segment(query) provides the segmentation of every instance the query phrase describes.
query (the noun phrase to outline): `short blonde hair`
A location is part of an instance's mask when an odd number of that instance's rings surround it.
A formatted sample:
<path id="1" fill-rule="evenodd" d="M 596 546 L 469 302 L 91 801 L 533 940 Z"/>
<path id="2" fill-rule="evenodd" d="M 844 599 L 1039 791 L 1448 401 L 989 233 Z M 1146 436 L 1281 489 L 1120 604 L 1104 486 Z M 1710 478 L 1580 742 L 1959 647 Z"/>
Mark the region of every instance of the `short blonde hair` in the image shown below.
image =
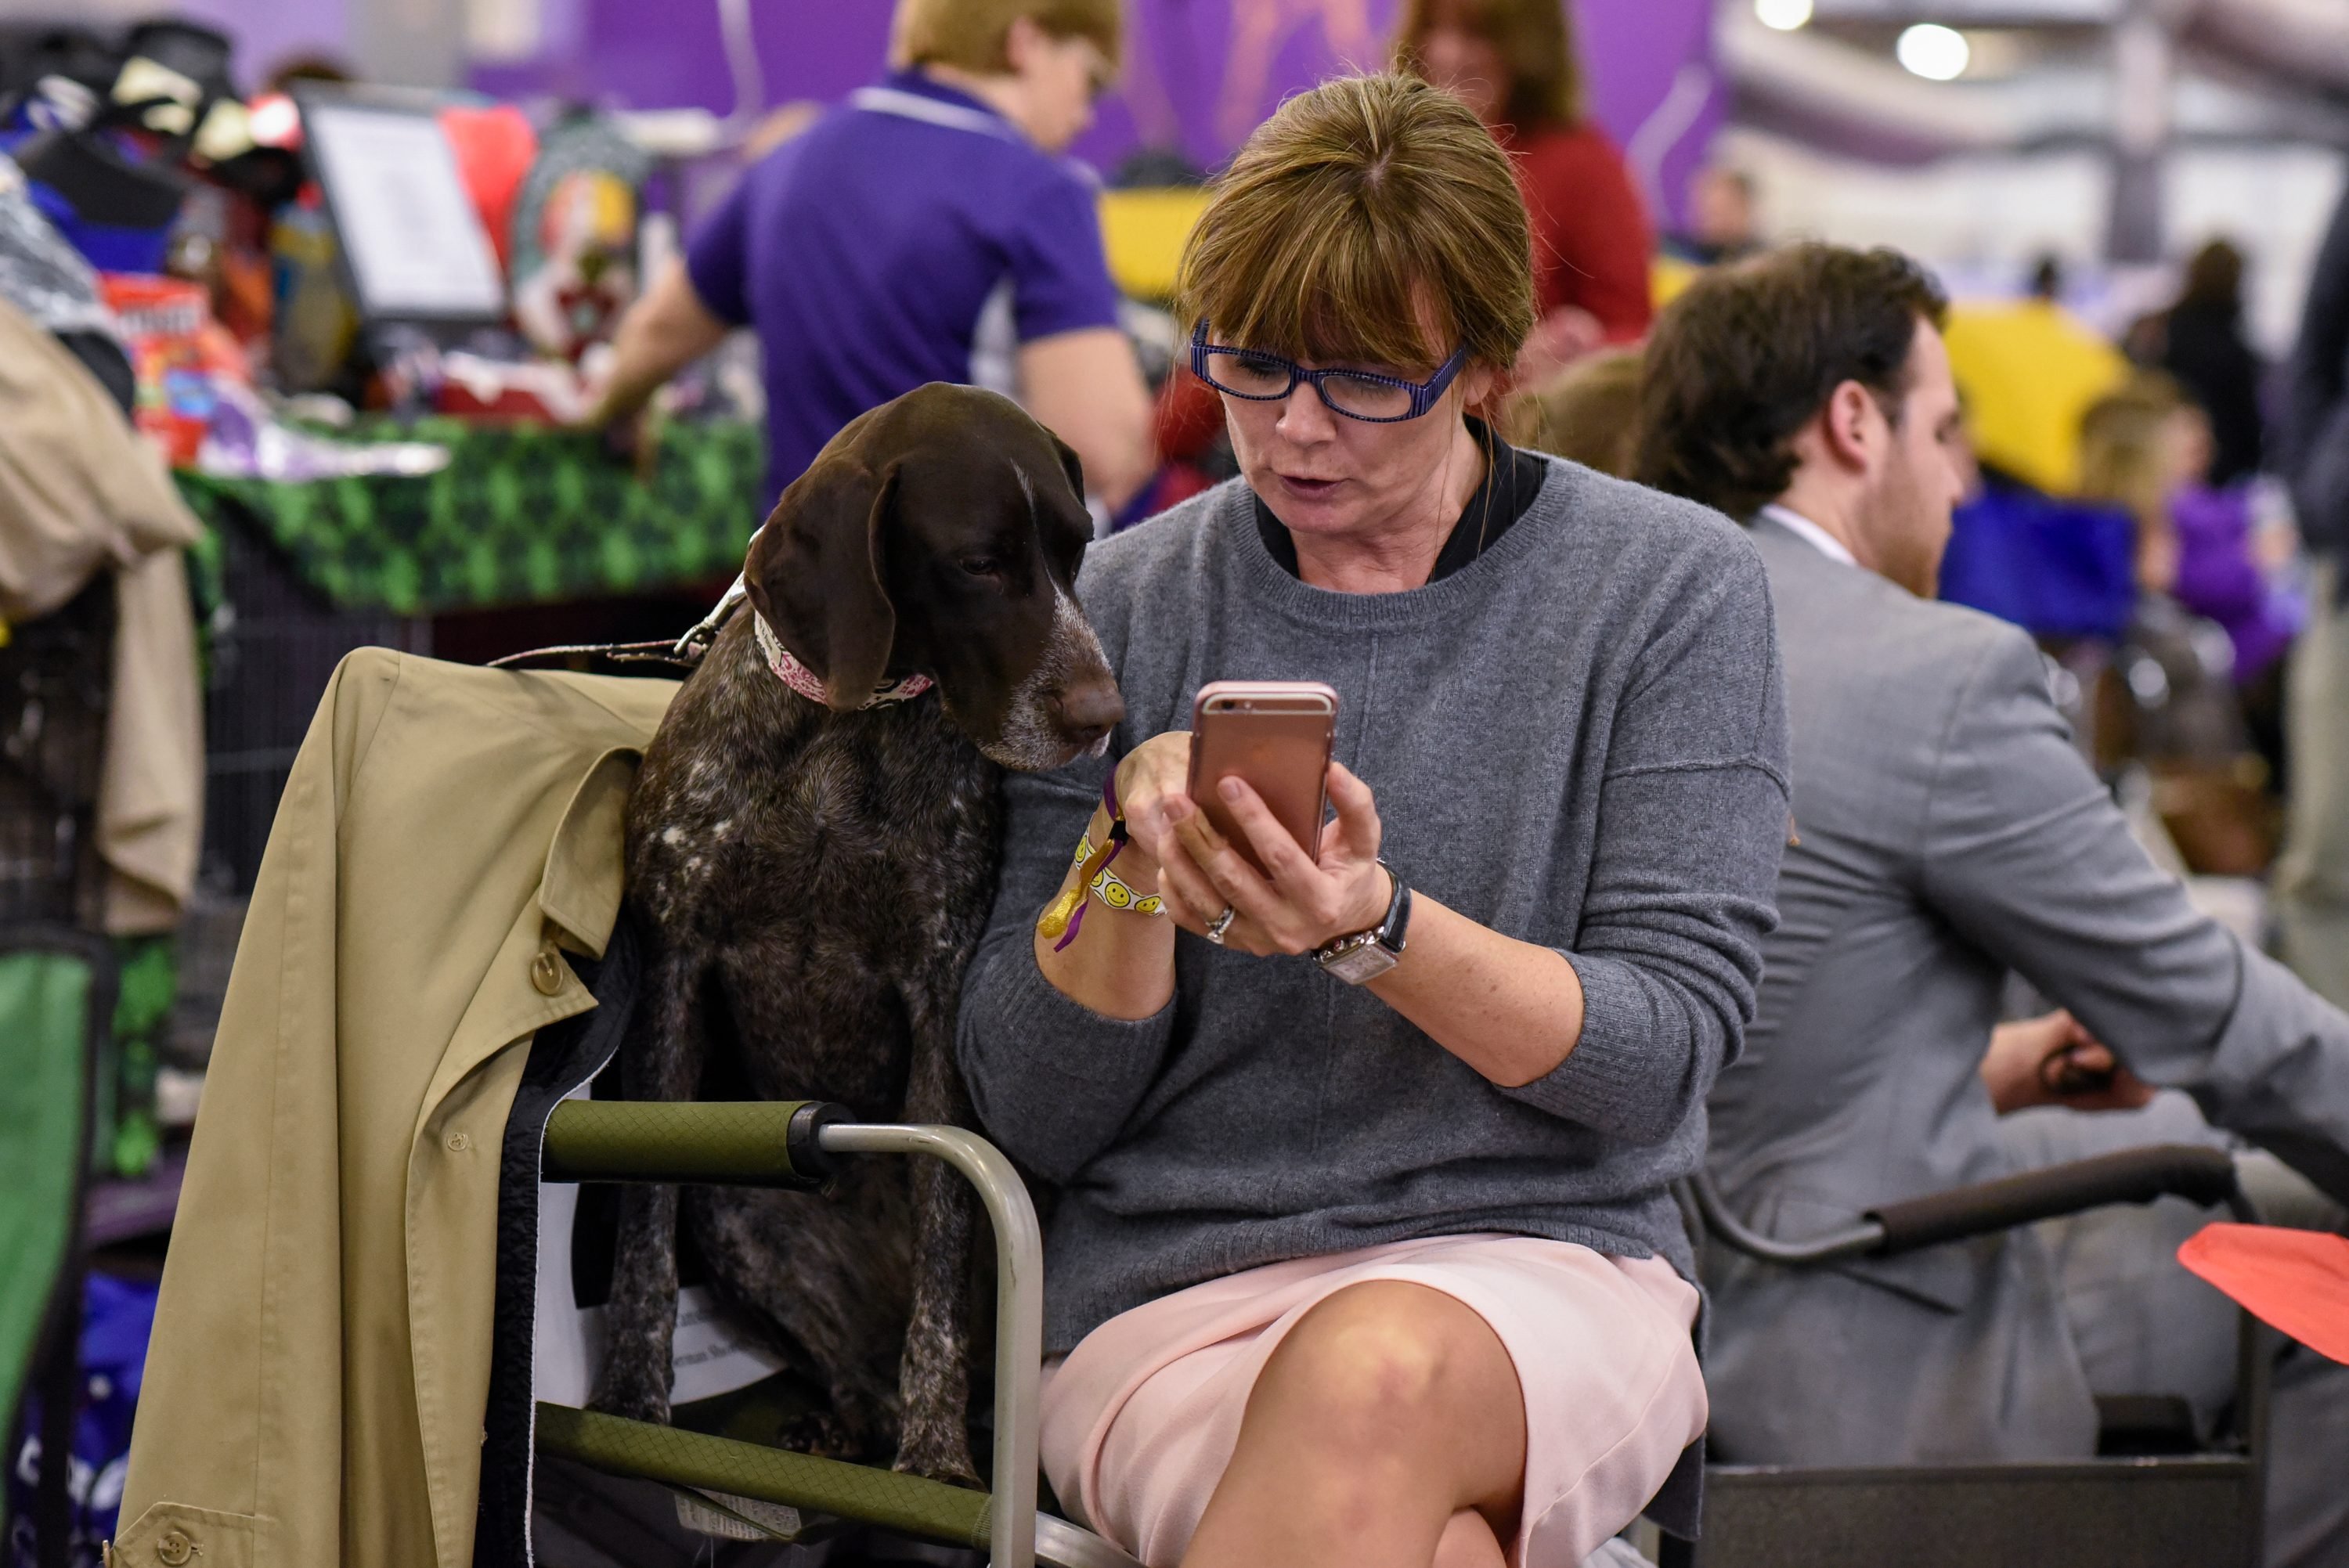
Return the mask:
<path id="1" fill-rule="evenodd" d="M 1122 57 L 1122 0 L 900 0 L 892 23 L 890 57 L 894 67 L 941 65 L 979 75 L 998 75 L 1009 69 L 1006 41 L 1014 20 L 1025 17 L 1055 39 L 1083 37 L 1096 46 L 1114 70 Z"/>
<path id="2" fill-rule="evenodd" d="M 1432 369 L 1464 344 L 1472 361 L 1502 371 L 1512 365 L 1535 317 L 1527 213 L 1506 156 L 1475 116 L 1450 95 L 1406 75 L 1340 77 L 1288 100 L 1247 139 L 1221 180 L 1185 245 L 1175 291 L 1183 321 L 1207 320 L 1213 339 L 1291 357 Z"/>
<path id="3" fill-rule="evenodd" d="M 2168 514 L 2165 453 L 2170 418 L 2188 406 L 2177 381 L 2159 372 L 2138 371 L 2119 388 L 2098 399 L 2083 413 L 2079 428 L 2077 491 L 2082 498 L 2124 507 L 2143 526 L 2157 526 Z"/>
<path id="4" fill-rule="evenodd" d="M 1513 392 L 1504 402 L 1496 424 L 1503 438 L 1516 447 L 1556 454 L 1616 478 L 1630 478 L 1636 464 L 1643 367 L 1643 353 L 1634 346 L 1584 356 L 1542 385 Z"/>

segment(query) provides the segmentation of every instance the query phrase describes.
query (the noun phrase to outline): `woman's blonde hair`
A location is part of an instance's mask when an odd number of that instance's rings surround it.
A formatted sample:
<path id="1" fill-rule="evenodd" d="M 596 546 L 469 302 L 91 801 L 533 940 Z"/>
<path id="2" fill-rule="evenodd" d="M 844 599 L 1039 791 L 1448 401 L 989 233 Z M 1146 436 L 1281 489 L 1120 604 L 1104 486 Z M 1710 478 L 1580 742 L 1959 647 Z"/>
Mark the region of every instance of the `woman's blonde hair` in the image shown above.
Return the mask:
<path id="1" fill-rule="evenodd" d="M 2175 417 L 2192 407 L 2175 380 L 2160 372 L 2139 371 L 2120 388 L 2095 402 L 2081 418 L 2077 490 L 2083 498 L 2124 508 L 2136 523 L 2136 570 L 2140 585 L 2162 593 L 2173 590 L 2178 568 L 2177 539 L 2168 490 L 2171 480 L 2169 444 L 2175 438 Z"/>
<path id="2" fill-rule="evenodd" d="M 1083 37 L 1098 47 L 1113 70 L 1122 54 L 1122 0 L 900 0 L 892 22 L 890 60 L 895 68 L 939 64 L 979 75 L 998 75 L 1009 69 L 1006 40 L 1013 22 L 1024 16 L 1054 39 Z"/>
<path id="3" fill-rule="evenodd" d="M 1404 0 L 1395 32 L 1392 61 L 1394 69 L 1421 75 L 1419 51 L 1422 41 L 1435 24 L 1439 6 L 1451 4 L 1465 13 L 1463 26 L 1495 46 L 1508 74 L 1501 117 L 1520 130 L 1576 124 L 1583 118 L 1582 88 L 1566 0 Z"/>
<path id="4" fill-rule="evenodd" d="M 1580 359 L 1541 386 L 1515 391 L 1504 401 L 1496 423 L 1502 437 L 1516 447 L 1556 454 L 1616 478 L 1630 478 L 1636 464 L 1643 370 L 1643 352 L 1636 347 L 1600 352 Z"/>
<path id="5" fill-rule="evenodd" d="M 1407 368 L 1436 366 L 1464 344 L 1473 362 L 1499 370 L 1511 366 L 1535 318 L 1527 214 L 1506 159 L 1484 126 L 1454 98 L 1407 75 L 1385 74 L 1336 78 L 1288 101 L 1252 135 L 1230 165 L 1185 247 L 1175 292 L 1183 321 L 1207 320 L 1211 339 L 1288 356 Z"/>
<path id="6" fill-rule="evenodd" d="M 2077 490 L 2082 498 L 2123 507 L 2143 525 L 2168 517 L 2166 444 L 2170 438 L 2170 419 L 2186 406 L 2181 390 L 2172 378 L 2158 372 L 2138 372 L 2116 391 L 2098 399 L 2083 414 L 2079 429 Z"/>

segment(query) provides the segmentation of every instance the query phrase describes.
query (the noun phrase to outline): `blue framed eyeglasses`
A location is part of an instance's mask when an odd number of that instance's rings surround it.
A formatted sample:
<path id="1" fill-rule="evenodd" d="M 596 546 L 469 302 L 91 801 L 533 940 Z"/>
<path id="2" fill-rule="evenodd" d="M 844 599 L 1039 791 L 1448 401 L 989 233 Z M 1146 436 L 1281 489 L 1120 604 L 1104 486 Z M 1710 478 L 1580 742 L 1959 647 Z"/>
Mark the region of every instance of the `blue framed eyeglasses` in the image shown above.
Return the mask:
<path id="1" fill-rule="evenodd" d="M 1191 370 L 1199 379 L 1221 392 L 1247 400 L 1273 401 L 1288 398 L 1299 380 L 1310 383 L 1324 404 L 1337 414 L 1365 422 L 1400 422 L 1424 416 L 1442 396 L 1467 360 L 1467 346 L 1462 344 L 1425 383 L 1363 371 L 1345 369 L 1309 369 L 1280 356 L 1247 348 L 1210 344 L 1206 339 L 1207 321 L 1198 321 L 1191 341 Z"/>

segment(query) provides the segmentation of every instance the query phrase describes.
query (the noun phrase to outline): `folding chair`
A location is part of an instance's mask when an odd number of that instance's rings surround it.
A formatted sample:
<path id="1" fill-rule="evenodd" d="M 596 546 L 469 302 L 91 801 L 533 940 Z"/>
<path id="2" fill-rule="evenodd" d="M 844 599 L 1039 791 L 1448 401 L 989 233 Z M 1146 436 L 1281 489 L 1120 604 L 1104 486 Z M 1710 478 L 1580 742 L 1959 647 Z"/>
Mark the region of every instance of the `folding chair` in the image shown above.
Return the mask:
<path id="1" fill-rule="evenodd" d="M 2265 1329 L 2244 1314 L 2239 1341 L 2238 1392 L 2218 1449 L 2177 1455 L 1954 1465 L 1827 1467 L 1720 1464 L 1706 1469 L 1702 1536 L 1694 1544 L 1667 1540 L 1661 1568 L 1873 1568 L 1895 1561 L 1910 1568 L 1971 1568 L 1982 1563 L 2059 1563 L 2069 1568 L 2135 1568 L 2152 1562 L 2253 1568 L 2261 1563 L 2270 1342 Z M 1879 1207 L 1844 1230 L 1802 1242 L 1781 1242 L 1738 1222 L 1707 1176 L 1685 1184 L 1683 1201 L 1701 1222 L 1700 1245 L 1718 1244 L 1786 1268 L 1817 1267 L 1852 1257 L 1888 1257 L 2119 1202 L 2145 1203 L 2170 1194 L 2254 1219 L 2227 1152 L 2201 1146 L 2159 1146 L 2125 1151 Z M 2143 1401 L 2099 1401 L 2107 1429 L 2144 1422 Z"/>
<path id="2" fill-rule="evenodd" d="M 667 1103 L 573 1099 L 557 1106 L 547 1123 L 540 1169 L 543 1181 L 730 1184 L 786 1188 L 814 1187 L 844 1158 L 909 1156 L 944 1160 L 976 1188 L 995 1235 L 997 1293 L 993 1480 L 988 1494 L 905 1474 L 541 1402 L 536 1408 L 536 1448 L 605 1473 L 658 1480 L 734 1523 L 784 1540 L 818 1531 L 824 1520 L 864 1522 L 947 1545 L 987 1548 L 992 1568 L 1140 1568 L 1133 1558 L 1092 1532 L 1037 1511 L 1039 1397 L 1042 1336 L 1042 1243 L 1034 1207 L 1011 1163 L 986 1140 L 957 1127 L 852 1123 L 841 1108 L 815 1102 Z"/>

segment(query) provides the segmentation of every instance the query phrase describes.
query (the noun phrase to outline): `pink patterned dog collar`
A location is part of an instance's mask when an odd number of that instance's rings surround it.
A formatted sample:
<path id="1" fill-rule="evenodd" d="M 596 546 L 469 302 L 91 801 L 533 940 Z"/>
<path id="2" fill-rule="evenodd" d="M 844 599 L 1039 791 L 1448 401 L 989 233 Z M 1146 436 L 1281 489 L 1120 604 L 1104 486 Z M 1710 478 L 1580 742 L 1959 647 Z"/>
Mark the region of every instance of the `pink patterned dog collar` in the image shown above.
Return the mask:
<path id="1" fill-rule="evenodd" d="M 827 701 L 823 683 L 785 648 L 764 617 L 752 609 L 755 635 L 771 671 L 793 692 L 821 705 Z M 889 682 L 876 687 L 861 707 L 865 708 L 911 700 L 929 692 L 935 682 L 926 675 L 916 674 L 898 681 Z"/>

